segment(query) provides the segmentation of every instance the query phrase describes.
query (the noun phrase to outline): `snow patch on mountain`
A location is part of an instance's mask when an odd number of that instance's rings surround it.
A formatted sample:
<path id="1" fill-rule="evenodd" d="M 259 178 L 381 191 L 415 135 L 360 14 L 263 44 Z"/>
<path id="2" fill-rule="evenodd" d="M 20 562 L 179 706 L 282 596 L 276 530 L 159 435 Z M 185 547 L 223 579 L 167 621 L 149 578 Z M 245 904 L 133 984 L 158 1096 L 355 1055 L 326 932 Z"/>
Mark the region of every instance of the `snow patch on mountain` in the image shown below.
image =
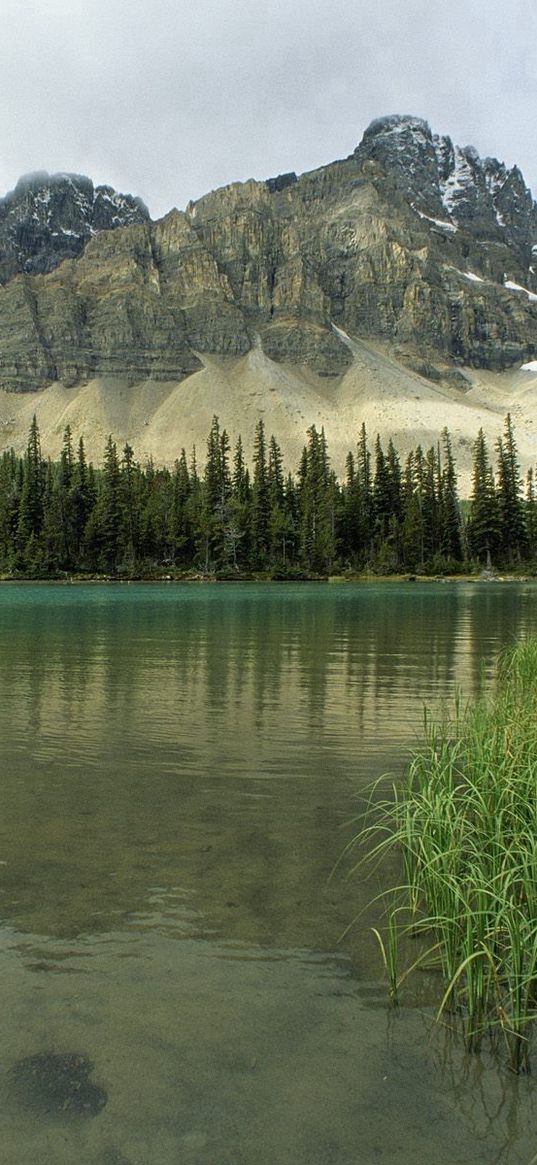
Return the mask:
<path id="1" fill-rule="evenodd" d="M 537 302 L 537 294 L 535 294 L 528 289 L 511 280 L 504 278 L 504 286 L 506 289 L 524 293 L 530 301 Z"/>

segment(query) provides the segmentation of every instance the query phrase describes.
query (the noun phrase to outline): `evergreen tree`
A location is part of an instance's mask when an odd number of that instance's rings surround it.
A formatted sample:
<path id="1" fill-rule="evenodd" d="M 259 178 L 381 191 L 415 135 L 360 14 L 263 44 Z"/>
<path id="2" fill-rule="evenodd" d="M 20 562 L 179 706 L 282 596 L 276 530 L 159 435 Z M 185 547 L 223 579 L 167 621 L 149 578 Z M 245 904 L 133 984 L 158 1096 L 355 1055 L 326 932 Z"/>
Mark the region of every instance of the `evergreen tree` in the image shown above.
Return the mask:
<path id="1" fill-rule="evenodd" d="M 141 543 L 141 504 L 142 492 L 140 468 L 134 458 L 134 452 L 130 444 L 126 443 L 124 447 L 120 468 L 119 499 L 121 530 L 121 539 L 124 565 L 132 570 L 140 557 Z"/>
<path id="2" fill-rule="evenodd" d="M 5 452 L 0 459 L 0 569 L 9 571 L 15 563 L 17 554 L 16 541 L 16 535 L 18 527 L 20 499 L 22 488 L 22 460 L 16 457 L 13 448 L 9 452 Z"/>
<path id="3" fill-rule="evenodd" d="M 59 557 L 62 569 L 68 571 L 74 567 L 76 549 L 75 542 L 74 515 L 72 503 L 72 491 L 74 467 L 74 462 L 71 427 L 67 425 L 64 431 L 59 470 L 55 491 L 54 506 L 57 512 L 60 529 L 60 538 L 61 546 L 59 552 Z"/>
<path id="4" fill-rule="evenodd" d="M 356 486 L 357 478 L 355 468 L 355 462 L 353 454 L 350 450 L 346 457 L 345 468 L 345 480 L 342 493 L 342 505 L 339 530 L 339 547 L 342 555 L 349 565 L 357 559 L 359 546 L 359 498 Z"/>
<path id="5" fill-rule="evenodd" d="M 401 540 L 401 527 L 403 516 L 403 506 L 401 472 L 399 457 L 391 438 L 388 447 L 388 456 L 384 454 L 378 434 L 375 445 L 375 476 L 373 486 L 373 501 L 374 505 L 377 555 L 382 559 L 382 568 L 388 570 L 396 569 L 399 565 L 402 551 Z"/>
<path id="6" fill-rule="evenodd" d="M 37 563 L 39 556 L 39 543 L 43 522 L 43 500 L 45 480 L 44 466 L 41 454 L 40 437 L 36 416 L 34 413 L 30 428 L 26 456 L 24 460 L 23 478 L 18 519 L 18 541 L 23 560 L 28 566 Z"/>
<path id="7" fill-rule="evenodd" d="M 252 514 L 252 558 L 254 567 L 263 567 L 267 565 L 270 539 L 270 502 L 269 498 L 267 456 L 265 430 L 263 420 L 260 419 L 255 430 L 253 457 Z"/>
<path id="8" fill-rule="evenodd" d="M 474 557 L 490 566 L 497 553 L 499 541 L 499 528 L 498 509 L 494 477 L 489 458 L 488 450 L 483 431 L 481 428 L 474 444 L 473 455 L 472 489 L 470 513 L 467 528 L 467 534 L 470 551 Z"/>
<path id="9" fill-rule="evenodd" d="M 270 565 L 274 566 L 280 563 L 286 565 L 286 543 L 290 531 L 285 501 L 285 491 L 283 471 L 283 460 L 281 450 L 274 436 L 270 437 L 267 482 L 269 505 L 269 555 Z"/>
<path id="10" fill-rule="evenodd" d="M 390 517 L 392 512 L 391 505 L 392 500 L 391 496 L 390 479 L 389 471 L 379 435 L 377 434 L 375 445 L 375 472 L 373 486 L 373 497 L 375 521 L 375 528 L 377 544 L 381 543 L 386 539 Z"/>
<path id="11" fill-rule="evenodd" d="M 497 444 L 498 467 L 497 492 L 499 527 L 499 553 L 503 560 L 509 563 L 520 561 L 527 549 L 527 535 L 525 525 L 525 516 L 522 498 L 522 485 L 516 445 L 510 414 L 506 415 L 503 439 L 499 438 Z"/>
<path id="12" fill-rule="evenodd" d="M 228 544 L 232 547 L 234 569 L 239 569 L 239 557 L 242 564 L 247 564 L 250 558 L 251 542 L 251 492 L 249 474 L 245 463 L 242 439 L 239 433 L 233 456 L 233 468 L 231 482 L 231 494 L 227 534 Z"/>
<path id="13" fill-rule="evenodd" d="M 45 482 L 43 494 L 43 521 L 40 541 L 39 572 L 45 575 L 53 575 L 71 568 L 68 543 L 65 526 L 65 515 L 62 479 L 64 466 L 60 458 L 60 465 L 55 465 L 49 460 L 44 468 Z"/>
<path id="14" fill-rule="evenodd" d="M 319 434 L 313 424 L 308 431 L 308 443 L 303 452 L 299 474 L 300 538 L 300 554 L 305 566 L 317 572 L 330 569 L 335 551 L 335 501 L 333 485 L 330 478 L 327 449 L 324 429 Z"/>
<path id="15" fill-rule="evenodd" d="M 440 551 L 441 541 L 441 477 L 439 447 L 432 446 L 427 451 L 423 460 L 423 465 L 420 469 L 421 479 L 421 512 L 423 528 L 423 551 L 425 563 L 430 563 Z"/>
<path id="16" fill-rule="evenodd" d="M 356 485 L 358 501 L 357 517 L 359 534 L 360 556 L 361 564 L 365 565 L 372 552 L 374 528 L 374 504 L 372 484 L 371 461 L 371 455 L 369 451 L 365 424 L 362 423 L 357 449 L 356 466 Z"/>
<path id="17" fill-rule="evenodd" d="M 121 476 L 116 444 L 110 435 L 106 443 L 103 467 L 100 477 L 100 486 L 95 504 L 86 527 L 86 541 L 91 565 L 108 573 L 116 573 L 119 562 L 122 545 L 122 517 Z"/>
<path id="18" fill-rule="evenodd" d="M 534 561 L 537 557 L 537 500 L 535 488 L 535 481 L 534 472 L 531 467 L 527 472 L 526 485 L 526 491 L 525 522 L 527 537 L 527 550 L 530 560 Z"/>
<path id="19" fill-rule="evenodd" d="M 422 510 L 423 500 L 423 479 L 421 450 L 418 446 L 418 451 L 409 453 L 405 466 L 403 486 L 403 516 L 401 532 L 401 541 L 403 561 L 406 568 L 414 570 L 424 565 L 424 530 Z"/>
<path id="20" fill-rule="evenodd" d="M 183 448 L 180 455 L 174 466 L 172 502 L 169 523 L 170 527 L 169 534 L 171 560 L 174 564 L 178 562 L 190 565 L 194 556 L 195 541 L 194 536 L 191 510 L 189 504 L 191 493 L 191 484 L 185 449 Z"/>
<path id="21" fill-rule="evenodd" d="M 447 428 L 443 428 L 442 437 L 444 461 L 441 482 L 441 502 L 440 523 L 441 539 L 440 544 L 441 552 L 446 559 L 458 562 L 462 560 L 461 526 L 459 505 L 457 493 L 457 482 L 455 466 L 450 436 Z"/>
<path id="22" fill-rule="evenodd" d="M 76 460 L 73 468 L 69 501 L 69 509 L 71 517 L 75 559 L 79 566 L 83 566 L 84 554 L 84 542 L 86 527 L 96 499 L 96 493 L 93 469 L 90 471 L 86 461 L 84 442 L 82 436 L 79 441 Z"/>

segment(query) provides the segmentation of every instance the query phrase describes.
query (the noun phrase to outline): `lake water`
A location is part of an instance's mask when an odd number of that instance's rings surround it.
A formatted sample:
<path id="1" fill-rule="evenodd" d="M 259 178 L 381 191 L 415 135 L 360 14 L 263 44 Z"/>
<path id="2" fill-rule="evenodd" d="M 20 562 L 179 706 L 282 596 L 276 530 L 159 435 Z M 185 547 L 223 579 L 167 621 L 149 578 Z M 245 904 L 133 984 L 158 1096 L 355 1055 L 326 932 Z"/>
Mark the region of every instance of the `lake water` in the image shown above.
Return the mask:
<path id="1" fill-rule="evenodd" d="M 536 584 L 375 584 L 368 585 L 7 585 L 0 587 L 0 705 L 1 775 L 0 852 L 0 1159 L 8 1165 L 455 1165 L 528 1165 L 537 1148 L 537 1101 L 532 1077 L 517 1079 L 492 1059 L 468 1057 L 432 1020 L 433 1011 L 410 994 L 397 1014 L 389 1010 L 371 926 L 379 921 L 379 908 L 366 908 L 377 887 L 338 859 L 353 836 L 360 792 L 384 771 L 400 775 L 408 750 L 420 734 L 424 702 L 438 709 L 460 689 L 469 697 L 490 680 L 498 647 L 537 631 Z"/>

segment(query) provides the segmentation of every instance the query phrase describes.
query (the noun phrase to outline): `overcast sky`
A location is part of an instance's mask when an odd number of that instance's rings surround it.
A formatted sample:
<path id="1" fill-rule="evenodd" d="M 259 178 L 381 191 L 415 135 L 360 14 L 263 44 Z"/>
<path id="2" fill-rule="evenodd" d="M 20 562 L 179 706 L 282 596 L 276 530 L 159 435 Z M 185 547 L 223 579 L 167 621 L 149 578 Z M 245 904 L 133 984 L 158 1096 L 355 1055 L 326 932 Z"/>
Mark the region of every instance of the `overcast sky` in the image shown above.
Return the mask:
<path id="1" fill-rule="evenodd" d="M 424 116 L 434 129 L 519 167 L 537 196 L 537 0 L 188 0 L 0 0 L 0 27 L 2 32 L 0 194 L 12 188 L 21 174 L 35 170 L 79 172 L 144 198 L 154 218 L 228 182 L 314 168 L 352 152 L 372 118 L 394 112 Z"/>

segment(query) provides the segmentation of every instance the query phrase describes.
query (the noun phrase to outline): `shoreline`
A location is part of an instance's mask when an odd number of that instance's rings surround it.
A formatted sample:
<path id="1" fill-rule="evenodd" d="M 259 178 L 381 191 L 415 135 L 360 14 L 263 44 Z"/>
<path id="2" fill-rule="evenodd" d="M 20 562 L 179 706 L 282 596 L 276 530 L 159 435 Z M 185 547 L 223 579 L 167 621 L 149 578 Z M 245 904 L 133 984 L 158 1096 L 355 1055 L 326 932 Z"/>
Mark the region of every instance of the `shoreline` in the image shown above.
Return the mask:
<path id="1" fill-rule="evenodd" d="M 385 575 L 367 574 L 290 577 L 238 576 L 193 575 L 173 576 L 168 574 L 155 577 L 117 577 L 104 575 L 43 577 L 0 577 L 0 585 L 60 585 L 64 586 L 97 585 L 131 585 L 135 584 L 154 585 L 170 584 L 175 585 L 190 584 L 220 585 L 224 584 L 241 585 L 250 583 L 279 585 L 286 584 L 300 585 L 315 583 L 325 585 L 374 584 L 372 583 L 397 584 L 405 583 L 415 585 L 438 583 L 448 584 L 464 583 L 483 584 L 528 583 L 537 582 L 537 575 L 493 574 L 461 574 L 454 575 L 413 575 L 409 574 Z"/>

